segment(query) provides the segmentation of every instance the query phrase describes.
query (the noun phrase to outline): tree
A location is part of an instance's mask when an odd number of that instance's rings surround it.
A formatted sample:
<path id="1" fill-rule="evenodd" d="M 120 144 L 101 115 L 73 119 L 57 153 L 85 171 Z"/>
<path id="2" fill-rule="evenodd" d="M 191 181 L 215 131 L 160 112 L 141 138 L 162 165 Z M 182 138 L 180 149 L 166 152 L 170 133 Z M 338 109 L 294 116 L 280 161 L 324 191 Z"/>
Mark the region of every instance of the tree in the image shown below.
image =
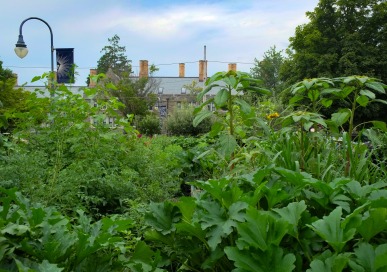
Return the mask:
<path id="1" fill-rule="evenodd" d="M 123 116 L 130 114 L 141 115 L 146 115 L 150 107 L 154 105 L 157 99 L 155 92 L 159 84 L 155 79 L 151 78 L 126 78 L 120 80 L 116 86 L 116 88 L 109 89 L 109 94 L 117 98 L 125 106 L 119 109 Z"/>
<path id="2" fill-rule="evenodd" d="M 281 67 L 280 76 L 287 86 L 308 78 L 331 78 L 361 75 L 379 79 L 387 83 L 387 2 L 378 0 L 361 0 L 357 1 L 347 0 L 320 0 L 313 12 L 307 12 L 309 23 L 296 27 L 294 36 L 290 38 L 290 44 L 287 52 L 289 56 Z M 387 110 L 385 105 L 375 104 L 364 110 L 358 116 L 357 122 L 363 122 L 371 119 L 386 120 L 385 111 Z M 334 112 L 336 108 L 349 106 L 338 104 L 342 102 L 335 102 L 331 108 Z M 377 98 L 386 99 L 385 95 L 377 93 Z M 324 115 L 328 116 L 333 112 L 325 111 Z M 285 93 L 282 97 L 287 97 Z"/>
<path id="3" fill-rule="evenodd" d="M 159 84 L 155 79 L 151 77 L 154 72 L 158 71 L 158 68 L 152 64 L 149 69 L 150 71 L 150 76 L 145 78 L 132 77 L 131 62 L 126 55 L 126 50 L 124 46 L 119 45 L 120 39 L 118 35 L 114 35 L 112 38 L 108 39 L 110 45 L 104 47 L 101 52 L 105 52 L 98 61 L 97 72 L 106 74 L 106 78 L 104 83 L 110 82 L 114 84 L 114 86 L 110 84 L 108 91 L 109 95 L 116 97 L 124 106 L 119 109 L 122 115 L 125 116 L 129 114 L 142 115 L 146 115 L 150 107 L 154 105 L 157 98 L 155 91 Z"/>
<path id="4" fill-rule="evenodd" d="M 284 61 L 284 57 L 282 55 L 282 51 L 277 51 L 275 45 L 265 52 L 261 61 L 255 58 L 254 63 L 255 61 L 255 66 L 249 70 L 253 78 L 261 79 L 263 83 L 263 87 L 272 90 L 273 94 L 274 95 L 280 92 L 282 88 L 283 84 L 279 77 L 280 68 Z"/>
<path id="5" fill-rule="evenodd" d="M 0 131 L 10 130 L 13 126 L 14 120 L 9 119 L 5 116 L 6 112 L 22 110 L 25 106 L 25 102 L 27 95 L 28 97 L 28 92 L 23 91 L 21 88 L 15 88 L 16 83 L 17 79 L 16 77 L 10 69 L 3 69 L 2 63 L 4 62 L 0 61 Z"/>
<path id="6" fill-rule="evenodd" d="M 182 86 L 188 90 L 190 95 L 196 95 L 200 93 L 203 89 L 201 86 L 199 86 L 198 82 L 194 80 L 190 83 L 192 84 L 186 84 Z"/>
<path id="7" fill-rule="evenodd" d="M 121 76 L 126 75 L 130 75 L 132 71 L 131 66 L 131 60 L 128 60 L 126 55 L 126 50 L 125 46 L 119 45 L 120 38 L 117 34 L 112 37 L 108 39 L 109 45 L 103 47 L 101 51 L 103 54 L 98 61 L 97 70 L 98 73 L 107 73 L 110 67 L 116 75 Z"/>
<path id="8" fill-rule="evenodd" d="M 356 75 L 363 75 L 375 77 L 387 82 L 387 2 L 378 0 L 363 0 L 359 1 L 345 0 L 321 0 L 313 12 L 306 12 L 310 22 L 296 28 L 294 36 L 290 38 L 290 45 L 288 49 L 289 59 L 285 61 L 281 71 L 281 78 L 290 84 L 303 80 L 304 78 L 333 77 Z"/>

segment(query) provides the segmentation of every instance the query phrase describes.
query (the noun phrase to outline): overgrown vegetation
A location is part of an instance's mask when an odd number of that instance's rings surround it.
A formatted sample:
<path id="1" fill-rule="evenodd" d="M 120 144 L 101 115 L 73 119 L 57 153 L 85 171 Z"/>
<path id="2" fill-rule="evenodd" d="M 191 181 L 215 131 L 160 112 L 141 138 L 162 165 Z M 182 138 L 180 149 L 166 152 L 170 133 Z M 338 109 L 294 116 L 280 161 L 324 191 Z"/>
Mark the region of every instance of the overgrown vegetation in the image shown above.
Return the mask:
<path id="1" fill-rule="evenodd" d="M 298 271 L 319 272 L 328 271 L 387 272 L 387 125 L 376 118 L 358 118 L 359 114 L 378 104 L 385 104 L 386 84 L 370 75 L 341 75 L 301 79 L 287 88 L 285 94 L 288 98 L 284 104 L 270 97 L 271 92 L 263 87 L 266 83 L 243 72 L 217 72 L 207 80 L 205 89 L 195 89 L 200 107 L 175 112 L 168 120 L 168 135 L 157 135 L 161 127 L 159 118 L 149 115 L 133 125 L 136 116 L 130 110 L 124 115 L 118 112 L 123 102 L 117 97 L 108 97 L 109 91 L 122 89 L 111 82 L 84 89 L 84 95 L 97 103 L 88 103 L 82 95 L 73 94 L 64 85 L 53 85 L 50 98 L 43 96 L 44 90 L 36 90 L 23 101 L 23 107 L 9 107 L 2 110 L 2 128 L 12 120 L 13 126 L 10 134 L 0 136 L 0 271 L 233 271 L 237 272 L 276 271 Z M 308 33 L 322 23 L 319 18 L 339 18 L 345 3 L 351 8 L 360 9 L 362 5 L 341 1 L 332 14 L 320 13 L 336 2 L 321 0 L 318 8 L 310 15 L 313 24 L 298 28 L 292 46 L 298 45 L 300 33 Z M 381 1 L 371 1 L 375 14 L 381 16 L 385 13 Z M 215 88 L 218 94 L 203 103 L 204 95 Z M 114 118 L 115 126 L 105 125 L 106 117 Z M 295 52 L 294 61 L 300 61 L 303 54 Z M 215 111 L 206 111 L 209 103 L 214 103 Z M 33 80 L 45 79 L 47 74 Z"/>
<path id="2" fill-rule="evenodd" d="M 186 117 L 196 125 L 212 114 L 218 117 L 209 132 L 197 138 L 163 136 L 138 138 L 139 133 L 131 124 L 133 116 L 123 117 L 116 112 L 121 103 L 114 99 L 98 99 L 103 88 L 84 89 L 85 95 L 98 100 L 96 106 L 90 104 L 80 95 L 73 94 L 64 86 L 58 85 L 52 90 L 54 95 L 48 98 L 32 94 L 25 111 L 6 113 L 19 124 L 1 148 L 0 179 L 2 188 L 1 229 L 1 268 L 10 271 L 40 270 L 61 271 L 93 271 L 98 268 L 107 271 L 123 270 L 138 271 L 322 271 L 328 269 L 363 271 L 382 271 L 386 269 L 387 192 L 386 173 L 386 123 L 371 120 L 368 127 L 360 126 L 357 136 L 349 137 L 354 130 L 353 118 L 358 107 L 367 107 L 375 99 L 374 92 L 385 93 L 387 86 L 374 78 L 353 76 L 337 79 L 320 78 L 301 81 L 292 87 L 290 105 L 297 105 L 299 110 L 267 113 L 272 107 L 268 104 L 256 107 L 250 105 L 237 93 L 248 90 L 268 94 L 267 90 L 256 87 L 258 82 L 241 72 L 216 73 L 207 82 L 208 88 L 199 93 L 199 98 L 220 81 L 224 87 L 214 98 L 215 112 L 204 111 L 207 101 L 196 109 L 196 119 Z M 327 118 L 316 113 L 322 107 L 329 107 L 334 99 L 352 100 L 350 108 L 340 109 Z M 117 127 L 110 128 L 102 122 L 108 116 L 115 116 Z M 298 104 L 307 99 L 309 108 Z"/>

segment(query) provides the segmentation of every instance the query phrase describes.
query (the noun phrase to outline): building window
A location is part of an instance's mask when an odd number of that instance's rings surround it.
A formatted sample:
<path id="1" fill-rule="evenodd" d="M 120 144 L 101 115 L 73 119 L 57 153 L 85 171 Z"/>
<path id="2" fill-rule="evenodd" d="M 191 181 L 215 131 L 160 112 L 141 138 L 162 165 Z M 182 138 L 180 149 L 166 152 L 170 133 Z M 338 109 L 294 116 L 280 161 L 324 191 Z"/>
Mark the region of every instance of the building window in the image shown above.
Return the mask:
<path id="1" fill-rule="evenodd" d="M 186 89 L 187 88 L 183 87 L 181 89 L 181 94 L 186 94 Z"/>
<path id="2" fill-rule="evenodd" d="M 164 88 L 163 87 L 159 87 L 158 90 L 158 94 L 163 94 L 163 90 Z"/>
<path id="3" fill-rule="evenodd" d="M 215 106 L 213 102 L 209 104 L 208 105 L 208 110 L 211 111 L 215 111 Z"/>

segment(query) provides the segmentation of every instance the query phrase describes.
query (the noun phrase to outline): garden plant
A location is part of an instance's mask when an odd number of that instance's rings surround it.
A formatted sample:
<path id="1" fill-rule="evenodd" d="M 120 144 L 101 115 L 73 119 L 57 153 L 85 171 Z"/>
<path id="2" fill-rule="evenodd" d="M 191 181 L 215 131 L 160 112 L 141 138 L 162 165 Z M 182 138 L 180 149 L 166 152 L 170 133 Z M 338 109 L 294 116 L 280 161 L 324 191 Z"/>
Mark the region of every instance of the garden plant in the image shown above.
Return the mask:
<path id="1" fill-rule="evenodd" d="M 375 98 L 377 93 L 384 94 L 387 86 L 374 78 L 358 76 L 306 79 L 288 89 L 292 97 L 288 105 L 278 106 L 284 111 L 267 113 L 265 107 L 257 104 L 269 99 L 270 92 L 260 87 L 260 82 L 241 72 L 220 72 L 206 80 L 207 88 L 197 95 L 199 103 L 209 90 L 217 90 L 217 94 L 192 111 L 195 116 L 187 115 L 195 127 L 211 116 L 216 116 L 208 132 L 193 136 L 138 136 L 140 132 L 132 125 L 134 115 L 119 115 L 120 102 L 113 97 L 106 99 L 106 87 L 85 88 L 83 95 L 73 94 L 63 85 L 56 84 L 52 96 L 38 95 L 39 90 L 30 95 L 22 111 L 4 111 L 4 117 L 13 120 L 14 128 L 9 136 L 2 136 L 0 148 L 0 271 L 279 271 L 370 271 L 381 272 L 387 269 L 387 229 L 386 124 L 380 121 L 370 120 L 365 123 L 358 123 L 356 113 L 374 103 L 386 103 Z M 248 91 L 259 95 L 256 105 L 251 105 L 244 98 Z M 156 127 L 153 116 L 144 120 L 144 127 Z M 115 126 L 103 124 L 107 117 L 115 117 Z M 215 112 L 205 111 L 206 105 L 214 102 Z M 346 101 L 341 108 L 333 108 L 334 101 Z M 325 107 L 333 111 L 329 117 L 321 112 Z M 189 186 L 190 190 L 182 192 L 183 185 Z"/>

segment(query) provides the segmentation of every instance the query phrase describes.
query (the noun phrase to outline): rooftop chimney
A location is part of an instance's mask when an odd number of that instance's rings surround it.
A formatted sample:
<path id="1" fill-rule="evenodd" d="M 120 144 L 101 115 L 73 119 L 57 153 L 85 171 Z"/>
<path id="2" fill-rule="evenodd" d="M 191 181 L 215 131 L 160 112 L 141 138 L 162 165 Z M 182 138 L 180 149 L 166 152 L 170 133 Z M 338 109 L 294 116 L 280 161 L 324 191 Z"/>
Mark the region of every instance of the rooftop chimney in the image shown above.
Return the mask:
<path id="1" fill-rule="evenodd" d="M 183 63 L 179 63 L 179 77 L 185 77 L 185 64 Z"/>
<path id="2" fill-rule="evenodd" d="M 237 71 L 237 64 L 235 63 L 229 63 L 228 66 L 228 71 Z"/>
<path id="3" fill-rule="evenodd" d="M 204 81 L 205 69 L 205 61 L 203 60 L 199 60 L 199 82 L 203 82 Z"/>
<path id="4" fill-rule="evenodd" d="M 97 82 L 91 78 L 96 75 L 97 75 L 97 69 L 90 69 L 90 72 L 89 77 L 90 75 L 89 83 L 88 87 L 95 87 Z"/>
<path id="5" fill-rule="evenodd" d="M 140 60 L 140 68 L 139 77 L 142 78 L 147 78 L 149 75 L 148 64 L 148 60 Z"/>

